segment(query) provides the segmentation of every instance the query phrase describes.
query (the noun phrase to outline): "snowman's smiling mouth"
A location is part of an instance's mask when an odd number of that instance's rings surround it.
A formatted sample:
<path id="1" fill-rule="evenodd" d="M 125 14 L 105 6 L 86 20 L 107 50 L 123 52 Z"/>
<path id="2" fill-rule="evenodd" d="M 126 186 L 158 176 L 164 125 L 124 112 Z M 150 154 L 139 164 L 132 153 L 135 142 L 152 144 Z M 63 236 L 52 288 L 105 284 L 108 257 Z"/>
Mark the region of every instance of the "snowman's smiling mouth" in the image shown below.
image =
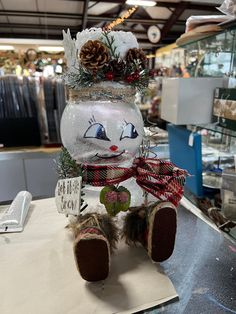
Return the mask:
<path id="1" fill-rule="evenodd" d="M 125 151 L 124 149 L 122 152 L 118 154 L 106 155 L 99 155 L 98 152 L 95 156 L 99 158 L 104 159 L 116 158 L 122 155 Z"/>

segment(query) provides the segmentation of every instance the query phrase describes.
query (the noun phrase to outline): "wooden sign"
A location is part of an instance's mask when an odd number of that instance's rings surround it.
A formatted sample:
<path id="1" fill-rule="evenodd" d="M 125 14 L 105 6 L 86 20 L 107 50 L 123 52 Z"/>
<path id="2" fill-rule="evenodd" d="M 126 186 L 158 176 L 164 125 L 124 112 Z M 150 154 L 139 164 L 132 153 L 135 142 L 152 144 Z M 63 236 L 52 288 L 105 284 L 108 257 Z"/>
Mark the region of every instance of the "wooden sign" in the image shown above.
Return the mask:
<path id="1" fill-rule="evenodd" d="M 80 211 L 81 194 L 82 178 L 83 177 L 76 177 L 74 178 L 58 180 L 56 188 L 55 191 L 55 197 L 57 209 L 59 213 L 62 213 L 66 215 L 79 215 Z"/>

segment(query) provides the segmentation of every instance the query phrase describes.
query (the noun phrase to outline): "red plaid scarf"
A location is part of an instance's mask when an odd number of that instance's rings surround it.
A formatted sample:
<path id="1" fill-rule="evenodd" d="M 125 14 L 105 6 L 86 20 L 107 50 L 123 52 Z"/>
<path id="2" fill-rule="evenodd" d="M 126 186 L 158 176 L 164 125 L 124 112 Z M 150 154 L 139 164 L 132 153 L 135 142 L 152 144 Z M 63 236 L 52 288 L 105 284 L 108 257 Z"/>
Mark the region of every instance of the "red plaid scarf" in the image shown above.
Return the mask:
<path id="1" fill-rule="evenodd" d="M 103 186 L 116 184 L 126 180 L 134 176 L 138 185 L 146 191 L 161 200 L 170 202 L 177 206 L 183 194 L 183 190 L 185 179 L 188 174 L 187 171 L 176 167 L 173 163 L 155 158 L 136 158 L 131 168 L 115 167 L 111 165 L 106 166 L 92 165 L 83 164 L 83 179 L 85 183 L 95 186 Z"/>

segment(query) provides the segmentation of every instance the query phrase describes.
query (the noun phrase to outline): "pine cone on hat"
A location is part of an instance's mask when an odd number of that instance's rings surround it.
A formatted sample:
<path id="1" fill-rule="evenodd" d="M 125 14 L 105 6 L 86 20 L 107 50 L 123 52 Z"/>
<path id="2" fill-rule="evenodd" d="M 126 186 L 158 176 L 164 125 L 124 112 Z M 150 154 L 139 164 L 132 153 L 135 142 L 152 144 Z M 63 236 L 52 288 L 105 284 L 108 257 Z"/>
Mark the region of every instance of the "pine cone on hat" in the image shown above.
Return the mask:
<path id="1" fill-rule="evenodd" d="M 116 59 L 112 60 L 109 64 L 109 65 L 111 69 L 114 74 L 115 77 L 120 77 L 124 74 L 125 70 L 125 66 L 126 66 L 125 62 L 123 60 L 119 60 Z"/>
<path id="2" fill-rule="evenodd" d="M 136 63 L 136 61 L 139 61 L 141 66 L 144 68 L 146 67 L 147 63 L 147 59 L 145 54 L 142 49 L 134 48 L 130 49 L 129 49 L 126 55 L 126 61 L 129 63 Z"/>
<path id="3" fill-rule="evenodd" d="M 100 69 L 106 65 L 109 61 L 110 60 L 110 56 L 109 52 L 107 48 L 103 43 L 98 40 L 89 40 L 89 41 L 85 43 L 82 47 L 80 51 L 80 56 L 79 54 L 81 64 L 86 68 L 93 71 L 96 71 Z"/>
<path id="4" fill-rule="evenodd" d="M 125 62 L 122 60 L 117 60 L 115 59 L 111 61 L 110 64 L 110 65 L 115 72 L 120 73 L 124 72 L 125 68 Z"/>

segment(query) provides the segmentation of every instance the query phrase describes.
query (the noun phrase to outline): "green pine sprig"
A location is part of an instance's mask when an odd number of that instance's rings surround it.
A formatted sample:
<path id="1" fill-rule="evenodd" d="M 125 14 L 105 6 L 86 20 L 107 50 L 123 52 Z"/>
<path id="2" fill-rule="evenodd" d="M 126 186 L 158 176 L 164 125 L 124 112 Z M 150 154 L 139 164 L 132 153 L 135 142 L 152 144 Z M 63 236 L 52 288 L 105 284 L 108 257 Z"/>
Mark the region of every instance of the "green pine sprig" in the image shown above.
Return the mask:
<path id="1" fill-rule="evenodd" d="M 79 87 L 90 87 L 94 84 L 99 82 L 105 79 L 105 75 L 103 71 L 101 70 L 98 71 L 94 73 L 94 72 L 87 70 L 86 71 L 83 67 L 79 67 L 81 68 L 76 72 L 68 71 L 64 76 L 64 80 L 69 88 L 75 89 Z"/>
<path id="2" fill-rule="evenodd" d="M 60 179 L 72 178 L 75 177 L 82 176 L 82 170 L 80 166 L 76 162 L 70 155 L 68 151 L 65 147 L 62 147 L 57 163 L 57 168 L 56 168 L 58 175 Z"/>
<path id="3" fill-rule="evenodd" d="M 68 87 L 74 89 L 78 88 L 78 86 L 83 87 L 88 87 L 93 85 L 94 78 L 92 73 L 85 71 L 81 66 L 78 71 L 79 72 L 74 72 L 70 71 L 65 74 L 64 76 L 64 80 L 65 80 Z"/>
<path id="4" fill-rule="evenodd" d="M 137 62 L 131 63 L 127 63 L 126 69 L 125 72 L 125 76 L 131 75 L 138 71 L 139 75 L 139 79 L 131 82 L 129 84 L 135 88 L 141 93 L 143 94 L 145 90 L 148 86 L 149 80 L 149 73 L 147 68 L 142 68 L 141 65 L 137 59 Z"/>
<path id="5" fill-rule="evenodd" d="M 103 30 L 102 35 L 105 37 L 100 39 L 105 41 L 103 41 L 103 42 L 105 46 L 109 49 L 110 52 L 112 57 L 115 59 L 119 59 L 120 55 L 119 52 L 117 55 L 116 51 L 117 47 L 115 46 L 114 45 L 115 40 L 114 36 L 109 36 L 110 31 Z"/>
<path id="6" fill-rule="evenodd" d="M 145 88 L 149 87 L 148 86 L 149 80 L 149 74 L 147 69 L 143 69 L 139 74 L 140 74 L 140 76 L 139 80 L 135 81 L 132 83 L 134 87 L 136 87 L 139 91 L 140 93 L 144 93 Z"/>

